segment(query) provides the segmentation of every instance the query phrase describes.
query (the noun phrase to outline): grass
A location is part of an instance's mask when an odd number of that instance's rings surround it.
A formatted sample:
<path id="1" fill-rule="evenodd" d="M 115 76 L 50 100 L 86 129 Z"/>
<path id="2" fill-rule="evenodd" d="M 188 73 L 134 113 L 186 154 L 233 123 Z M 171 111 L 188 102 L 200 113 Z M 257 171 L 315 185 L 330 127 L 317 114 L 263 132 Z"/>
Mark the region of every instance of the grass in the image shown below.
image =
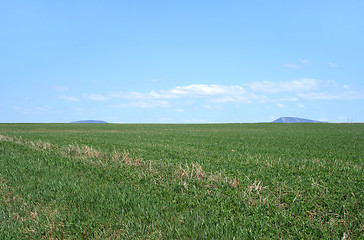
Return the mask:
<path id="1" fill-rule="evenodd" d="M 364 124 L 220 124 L 198 125 L 127 124 L 0 124 L 0 238 L 51 239 L 254 239 L 363 239 L 364 215 L 363 194 Z"/>

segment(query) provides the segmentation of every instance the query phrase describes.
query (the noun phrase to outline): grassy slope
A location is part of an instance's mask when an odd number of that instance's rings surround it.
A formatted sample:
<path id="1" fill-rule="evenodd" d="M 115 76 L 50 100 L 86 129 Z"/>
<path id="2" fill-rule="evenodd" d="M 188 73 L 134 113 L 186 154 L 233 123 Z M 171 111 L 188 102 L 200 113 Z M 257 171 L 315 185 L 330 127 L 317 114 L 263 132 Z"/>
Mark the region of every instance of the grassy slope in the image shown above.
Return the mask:
<path id="1" fill-rule="evenodd" d="M 266 238 L 315 238 L 340 239 L 344 237 L 359 238 L 363 232 L 363 193 L 364 124 L 233 124 L 211 125 L 104 125 L 72 124 L 0 124 L 0 135 L 14 138 L 0 140 L 0 237 L 21 236 L 35 238 L 47 237 L 68 238 L 117 237 L 124 238 Z M 93 148 L 96 154 L 91 155 L 85 145 Z M 35 144 L 40 139 L 42 144 Z"/>

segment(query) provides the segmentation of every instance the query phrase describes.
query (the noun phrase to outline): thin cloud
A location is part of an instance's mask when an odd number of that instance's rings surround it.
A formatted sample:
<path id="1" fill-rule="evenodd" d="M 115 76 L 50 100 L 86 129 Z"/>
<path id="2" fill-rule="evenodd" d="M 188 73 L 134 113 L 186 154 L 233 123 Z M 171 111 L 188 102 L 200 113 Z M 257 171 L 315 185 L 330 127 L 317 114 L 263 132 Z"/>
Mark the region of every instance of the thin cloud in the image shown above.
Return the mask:
<path id="1" fill-rule="evenodd" d="M 297 94 L 298 97 L 308 100 L 351 100 L 364 99 L 364 95 L 363 91 L 352 88 L 347 85 L 341 85 L 337 83 L 337 82 L 333 80 L 328 80 L 330 81 L 321 82 L 320 87 L 321 88 L 314 91 L 302 92 Z"/>
<path id="2" fill-rule="evenodd" d="M 169 107 L 170 105 L 168 101 L 160 101 L 154 100 L 151 100 L 147 101 L 135 101 L 127 103 L 117 104 L 112 105 L 111 107 L 114 108 L 148 108 L 165 107 Z"/>
<path id="3" fill-rule="evenodd" d="M 108 97 L 101 94 L 84 94 L 84 96 L 83 94 L 84 98 L 91 100 L 98 101 L 103 101 L 108 100 Z"/>
<path id="4" fill-rule="evenodd" d="M 363 99 L 364 95 L 357 91 L 354 90 L 350 91 L 336 91 L 328 92 L 330 91 L 316 92 L 304 93 L 298 94 L 298 96 L 304 99 L 309 100 L 350 100 Z"/>
<path id="5" fill-rule="evenodd" d="M 331 62 L 329 62 L 329 66 L 332 68 L 337 68 L 340 66 L 338 64 Z"/>
<path id="6" fill-rule="evenodd" d="M 281 101 L 290 102 L 294 102 L 300 100 L 298 98 L 294 97 L 285 97 L 278 99 Z"/>
<path id="7" fill-rule="evenodd" d="M 170 100 L 177 101 L 177 99 L 183 99 L 187 101 L 198 98 L 204 99 L 205 106 L 207 102 L 214 103 L 244 103 L 248 104 L 259 103 L 263 103 L 270 100 L 264 96 L 260 96 L 247 92 L 243 86 L 235 85 L 214 85 L 192 84 L 193 85 L 182 86 L 178 86 L 174 88 L 166 90 L 152 91 L 144 93 L 142 92 L 114 92 L 107 94 L 103 97 L 100 96 L 100 98 L 118 99 L 129 100 L 130 102 L 112 105 L 115 108 L 125 108 L 129 107 L 144 108 L 169 107 L 171 105 Z M 88 99 L 97 100 L 92 98 Z"/>
<path id="8" fill-rule="evenodd" d="M 303 59 L 299 58 L 298 61 L 302 64 L 307 65 L 312 63 L 307 59 Z"/>
<path id="9" fill-rule="evenodd" d="M 312 91 L 313 90 L 319 89 L 320 85 L 320 81 L 315 79 L 300 79 L 298 80 L 289 81 L 283 82 L 270 82 L 272 81 L 255 82 L 249 83 L 244 85 L 249 87 L 251 90 L 256 91 L 271 93 L 292 92 Z"/>
<path id="10" fill-rule="evenodd" d="M 275 82 L 271 81 L 252 82 L 239 85 L 217 85 L 213 84 L 209 85 L 199 84 L 195 84 L 154 91 L 144 92 L 113 92 L 105 94 L 83 94 L 84 98 L 95 101 L 112 101 L 114 105 L 108 105 L 114 108 L 160 108 L 173 107 L 177 102 L 179 107 L 175 107 L 173 111 L 180 112 L 185 111 L 179 106 L 186 105 L 196 105 L 196 107 L 207 109 L 212 109 L 212 105 L 216 104 L 258 104 L 273 103 L 278 107 L 287 107 L 284 102 L 297 102 L 300 100 L 347 100 L 360 98 L 360 94 L 346 85 L 341 85 L 332 80 L 324 81 L 315 79 L 304 78 L 296 80 Z M 78 98 L 63 95 L 58 98 L 71 101 L 78 101 Z M 119 100 L 123 102 L 119 103 L 114 102 Z M 302 107 L 300 104 L 296 107 Z M 280 95 L 284 92 L 284 96 Z"/>
<path id="11" fill-rule="evenodd" d="M 18 106 L 14 106 L 13 109 L 14 110 L 21 113 L 22 114 L 26 115 L 39 114 L 45 113 L 52 108 L 49 106 L 40 106 L 29 108 L 23 108 Z"/>
<path id="12" fill-rule="evenodd" d="M 162 91 L 159 93 L 158 93 L 154 91 L 151 91 L 147 93 L 135 92 L 116 92 L 110 93 L 109 92 L 108 97 L 113 98 L 125 99 L 134 100 L 153 99 L 167 99 L 176 98 L 178 97 L 174 95 L 167 92 Z"/>
<path id="13" fill-rule="evenodd" d="M 195 84 L 197 85 L 182 86 L 174 88 L 169 91 L 169 93 L 178 96 L 191 96 L 200 97 L 204 96 L 221 95 L 238 95 L 242 94 L 246 92 L 244 88 L 240 86 L 236 86 L 216 85 L 199 85 Z"/>
<path id="14" fill-rule="evenodd" d="M 179 122 L 186 123 L 213 123 L 213 122 L 202 119 L 199 119 L 196 118 L 192 119 L 184 119 Z"/>
<path id="15" fill-rule="evenodd" d="M 18 106 L 14 106 L 13 109 L 14 110 L 18 112 L 19 112 L 24 115 L 28 115 L 32 113 L 33 112 L 32 109 L 28 108 L 23 108 Z"/>
<path id="16" fill-rule="evenodd" d="M 201 85 L 193 84 L 195 85 L 182 86 L 178 86 L 174 88 L 167 90 L 155 91 L 151 91 L 147 93 L 135 92 L 114 92 L 107 95 L 114 98 L 127 99 L 173 99 L 185 97 L 189 97 L 193 98 L 198 97 L 209 97 L 219 95 L 240 95 L 245 93 L 247 91 L 241 86 L 237 86 L 215 85 Z"/>
<path id="17" fill-rule="evenodd" d="M 24 108 L 20 110 L 18 110 L 21 114 L 26 115 L 28 115 L 33 114 L 33 110 L 29 108 Z"/>
<path id="18" fill-rule="evenodd" d="M 75 102 L 80 101 L 80 99 L 76 97 L 65 95 L 60 95 L 55 98 L 62 100 Z"/>
<path id="19" fill-rule="evenodd" d="M 237 96 L 224 96 L 214 99 L 211 100 L 211 102 L 218 103 L 232 103 L 251 104 L 262 103 L 266 103 L 271 101 L 268 97 L 264 96 L 260 96 L 250 93 L 248 94 Z"/>
<path id="20" fill-rule="evenodd" d="M 287 64 L 282 64 L 283 67 L 290 69 L 298 69 L 299 67 L 299 66 L 295 64 L 285 63 Z"/>
<path id="21" fill-rule="evenodd" d="M 38 111 L 43 111 L 41 112 L 49 110 L 52 108 L 49 106 L 41 106 L 43 107 L 39 106 L 34 109 Z"/>
<path id="22" fill-rule="evenodd" d="M 280 108 L 284 108 L 288 106 L 286 105 L 281 103 L 277 103 L 276 106 Z"/>
<path id="23" fill-rule="evenodd" d="M 52 89 L 56 91 L 59 91 L 64 92 L 65 91 L 69 91 L 68 87 L 57 85 L 53 86 L 52 85 Z"/>

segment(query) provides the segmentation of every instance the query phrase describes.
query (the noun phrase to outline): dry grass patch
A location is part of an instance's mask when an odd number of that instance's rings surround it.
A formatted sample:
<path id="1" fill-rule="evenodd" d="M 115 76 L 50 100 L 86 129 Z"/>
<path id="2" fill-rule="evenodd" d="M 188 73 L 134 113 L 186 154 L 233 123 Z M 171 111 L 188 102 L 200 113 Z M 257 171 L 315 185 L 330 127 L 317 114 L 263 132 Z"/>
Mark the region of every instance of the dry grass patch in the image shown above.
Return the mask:
<path id="1" fill-rule="evenodd" d="M 249 193 L 253 193 L 253 192 L 257 194 L 258 195 L 260 195 L 263 190 L 269 187 L 267 186 L 263 186 L 262 182 L 260 181 L 255 180 L 253 184 L 252 185 L 248 187 L 248 191 Z"/>
<path id="2" fill-rule="evenodd" d="M 27 144 L 32 148 L 36 150 L 50 150 L 51 148 L 51 144 L 47 142 L 44 142 L 40 140 L 39 140 L 35 142 L 31 141 L 27 142 L 23 142 L 23 145 Z M 22 141 L 17 141 L 18 144 L 22 144 Z"/>
<path id="3" fill-rule="evenodd" d="M 233 178 L 235 179 L 229 179 L 228 182 L 232 188 L 238 188 L 240 183 L 238 179 L 235 177 Z"/>
<path id="4" fill-rule="evenodd" d="M 99 159 L 103 159 L 104 155 L 102 152 L 95 149 L 91 146 L 89 146 L 85 145 L 81 148 L 83 152 L 83 156 L 84 155 L 89 158 Z"/>
<path id="5" fill-rule="evenodd" d="M 20 136 L 19 138 L 15 137 L 11 137 L 2 135 L 0 135 L 0 141 L 4 141 L 13 142 L 17 144 L 30 146 L 32 149 L 39 150 L 51 150 L 52 145 L 50 143 L 39 140 L 35 142 L 33 141 L 29 141 L 23 140 Z"/>
<path id="6" fill-rule="evenodd" d="M 0 135 L 0 141 L 8 141 L 12 142 L 15 140 L 13 138 L 8 136 Z"/>
<path id="7" fill-rule="evenodd" d="M 121 158 L 121 154 L 115 150 L 110 154 L 110 156 L 111 160 L 115 162 L 119 162 Z"/>
<path id="8" fill-rule="evenodd" d="M 37 147 L 44 150 L 50 150 L 51 148 L 51 144 L 47 142 L 43 142 L 40 140 L 39 139 L 36 143 Z"/>
<path id="9" fill-rule="evenodd" d="M 137 159 L 134 159 L 129 155 L 130 154 L 126 151 L 125 150 L 122 156 L 122 162 L 126 164 L 126 165 L 133 166 L 139 166 L 143 165 L 143 162 L 141 160 Z"/>
<path id="10" fill-rule="evenodd" d="M 194 164 L 193 164 L 192 168 L 196 179 L 199 180 L 200 180 L 204 179 L 206 174 L 205 173 L 202 168 L 198 163 Z"/>
<path id="11" fill-rule="evenodd" d="M 180 164 L 177 170 L 175 171 L 175 175 L 180 178 L 193 179 L 199 180 L 200 181 L 206 178 L 206 173 L 198 163 L 194 164 L 192 164 L 192 167 L 188 166 L 188 164 L 187 163 L 185 167 L 182 167 Z"/>
<path id="12" fill-rule="evenodd" d="M 260 181 L 254 180 L 253 184 L 247 187 L 248 188 L 244 191 L 244 195 L 250 205 L 263 204 L 263 205 L 268 204 L 269 206 L 269 196 L 270 196 L 269 192 L 265 194 L 263 198 L 263 193 L 266 189 L 268 189 L 268 186 L 264 186 L 262 182 Z"/>
<path id="13" fill-rule="evenodd" d="M 208 177 L 208 181 L 219 183 L 222 181 L 222 175 L 221 170 L 220 172 L 212 174 L 211 173 Z"/>
<path id="14" fill-rule="evenodd" d="M 100 151 L 95 149 L 91 146 L 83 145 L 81 147 L 78 145 L 68 145 L 68 146 L 65 150 L 63 155 L 68 156 L 73 156 L 81 158 L 101 159 L 105 158 L 104 157 L 104 154 Z"/>

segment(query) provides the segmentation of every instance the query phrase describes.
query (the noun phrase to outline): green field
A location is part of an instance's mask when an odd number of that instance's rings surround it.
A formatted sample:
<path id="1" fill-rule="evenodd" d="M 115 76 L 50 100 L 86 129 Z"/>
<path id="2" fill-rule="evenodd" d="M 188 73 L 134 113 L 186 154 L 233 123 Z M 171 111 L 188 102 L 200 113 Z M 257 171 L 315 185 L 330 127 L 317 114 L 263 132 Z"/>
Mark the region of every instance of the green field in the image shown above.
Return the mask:
<path id="1" fill-rule="evenodd" d="M 206 125 L 140 124 L 0 124 L 0 239 L 207 239 L 363 239 L 364 221 L 363 185 L 364 145 L 364 124 L 283 124 L 261 123 L 257 124 L 210 124 Z"/>

